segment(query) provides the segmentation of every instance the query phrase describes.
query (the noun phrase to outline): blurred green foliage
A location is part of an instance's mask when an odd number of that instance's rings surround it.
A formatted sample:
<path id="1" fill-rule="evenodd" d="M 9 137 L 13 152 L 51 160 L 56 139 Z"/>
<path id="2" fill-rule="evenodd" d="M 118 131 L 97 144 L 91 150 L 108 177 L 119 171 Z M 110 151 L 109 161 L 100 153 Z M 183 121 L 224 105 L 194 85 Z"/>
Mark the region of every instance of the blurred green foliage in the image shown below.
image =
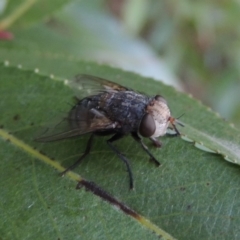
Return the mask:
<path id="1" fill-rule="evenodd" d="M 185 0 L 181 1 L 168 0 L 160 1 L 155 0 L 147 1 L 143 1 L 129 0 L 124 3 L 128 8 L 123 7 L 123 22 L 134 34 L 145 39 L 154 49 L 167 63 L 176 74 L 183 85 L 185 90 L 209 105 L 215 110 L 221 113 L 222 116 L 234 122 L 240 126 L 240 60 L 240 32 L 238 24 L 240 13 L 240 2 L 235 0 L 209 1 L 189 1 Z M 142 4 L 142 7 L 136 6 Z M 132 13 L 135 18 L 131 17 Z M 140 12 L 136 13 L 137 9 Z"/>

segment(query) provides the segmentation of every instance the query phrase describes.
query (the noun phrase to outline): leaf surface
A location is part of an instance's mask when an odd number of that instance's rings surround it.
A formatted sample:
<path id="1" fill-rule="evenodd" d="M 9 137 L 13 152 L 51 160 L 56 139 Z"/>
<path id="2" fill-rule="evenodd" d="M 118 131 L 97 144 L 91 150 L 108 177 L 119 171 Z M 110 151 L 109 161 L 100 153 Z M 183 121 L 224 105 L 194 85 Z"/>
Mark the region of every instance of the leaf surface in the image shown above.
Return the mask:
<path id="1" fill-rule="evenodd" d="M 30 239 L 37 234 L 37 238 L 84 239 L 158 239 L 159 234 L 165 239 L 172 239 L 167 233 L 178 239 L 210 239 L 238 239 L 239 229 L 239 166 L 229 163 L 220 155 L 201 151 L 180 138 L 162 137 L 163 147 L 157 150 L 145 139 L 146 144 L 163 165 L 158 168 L 148 161 L 148 157 L 129 136 L 115 144 L 129 158 L 134 176 L 135 191 L 128 191 L 128 176 L 122 163 L 107 146 L 105 142 L 106 138 L 100 138 L 95 141 L 91 154 L 74 172 L 86 179 L 94 182 L 106 191 L 145 219 L 150 224 L 128 216 L 122 211 L 116 210 L 109 202 L 103 201 L 91 192 L 75 189 L 75 174 L 60 179 L 58 173 L 63 167 L 72 164 L 84 150 L 88 136 L 70 140 L 45 144 L 34 142 L 33 139 L 41 126 L 45 125 L 61 113 L 69 111 L 69 103 L 73 104 L 73 93 L 64 83 L 46 73 L 48 71 L 37 73 L 32 70 L 25 70 L 6 62 L 0 66 L 0 108 L 1 112 L 0 151 L 1 159 L 0 178 L 2 185 L 2 193 L 0 197 L 0 206 L 4 221 L 0 226 L 0 231 L 4 233 L 3 238 Z M 158 82 L 140 77 L 134 74 L 111 68 L 90 63 L 77 62 L 65 70 L 69 73 L 84 73 L 103 77 L 151 95 L 160 93 L 166 98 L 174 116 L 178 116 L 185 113 L 181 120 L 187 125 L 179 130 L 186 136 L 196 142 L 201 142 L 209 149 L 221 151 L 221 154 L 230 156 L 229 151 L 239 160 L 237 153 L 239 146 L 239 130 L 232 127 L 194 99 Z M 62 67 L 57 68 L 57 63 L 53 61 L 51 66 L 53 71 L 59 71 L 57 75 L 61 76 Z M 62 80 L 66 77 L 63 73 Z M 11 137 L 6 133 L 11 132 Z M 18 144 L 18 140 L 24 145 Z"/>

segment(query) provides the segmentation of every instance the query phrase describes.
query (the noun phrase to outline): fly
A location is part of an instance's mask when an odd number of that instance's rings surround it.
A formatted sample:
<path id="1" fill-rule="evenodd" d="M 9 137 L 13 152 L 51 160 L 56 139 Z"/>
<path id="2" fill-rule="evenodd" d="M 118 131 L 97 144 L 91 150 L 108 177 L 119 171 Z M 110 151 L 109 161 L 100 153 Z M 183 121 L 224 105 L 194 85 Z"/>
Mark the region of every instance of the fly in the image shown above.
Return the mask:
<path id="1" fill-rule="evenodd" d="M 86 134 L 90 134 L 85 151 L 75 163 L 67 168 L 62 174 L 63 175 L 78 166 L 81 162 L 90 152 L 92 147 L 92 143 L 95 136 L 101 136 L 112 135 L 106 142 L 113 152 L 122 160 L 126 167 L 129 177 L 129 184 L 131 190 L 133 187 L 133 176 L 128 159 L 115 147 L 114 142 L 130 134 L 133 138 L 143 149 L 149 156 L 152 162 L 159 166 L 160 162 L 154 157 L 143 142 L 142 138 L 148 138 L 153 142 L 156 147 L 161 147 L 161 143 L 157 138 L 165 135 L 170 124 L 175 131 L 175 135 L 181 135 L 176 127 L 176 123 L 182 125 L 178 120 L 172 117 L 166 101 L 162 96 L 158 95 L 151 97 L 145 95 L 128 88 L 107 80 L 98 77 L 87 75 L 78 75 L 75 80 L 67 82 L 71 87 L 81 93 L 87 94 L 82 99 L 78 99 L 77 103 L 69 112 L 67 117 L 63 119 L 59 126 L 64 125 L 65 129 L 60 127 L 60 131 L 53 134 L 35 139 L 40 142 L 49 142 L 61 140 Z"/>

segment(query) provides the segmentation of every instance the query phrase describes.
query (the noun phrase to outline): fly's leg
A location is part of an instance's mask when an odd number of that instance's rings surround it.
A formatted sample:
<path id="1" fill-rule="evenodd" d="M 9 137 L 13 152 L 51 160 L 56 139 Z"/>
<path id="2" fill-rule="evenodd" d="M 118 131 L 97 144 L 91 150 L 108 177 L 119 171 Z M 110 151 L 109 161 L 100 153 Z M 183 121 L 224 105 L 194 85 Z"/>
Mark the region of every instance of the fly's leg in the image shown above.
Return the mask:
<path id="1" fill-rule="evenodd" d="M 129 177 L 129 183 L 130 189 L 133 189 L 133 178 L 131 169 L 128 161 L 126 157 L 111 143 L 113 142 L 120 139 L 125 135 L 122 134 L 116 134 L 108 140 L 107 139 L 107 143 L 112 150 L 116 153 L 121 160 L 125 163 Z"/>
<path id="2" fill-rule="evenodd" d="M 148 138 L 152 141 L 154 146 L 158 148 L 161 148 L 162 144 L 158 139 L 152 137 Z"/>
<path id="3" fill-rule="evenodd" d="M 140 144 L 145 151 L 150 157 L 150 160 L 154 162 L 156 166 L 160 166 L 160 162 L 156 159 L 148 149 L 146 145 L 144 144 L 142 140 L 137 134 L 138 133 L 133 132 L 135 133 L 132 133 L 132 137 L 139 143 L 140 143 Z"/>
<path id="4" fill-rule="evenodd" d="M 87 143 L 87 145 L 85 151 L 81 157 L 72 165 L 65 170 L 61 173 L 62 176 L 66 174 L 68 171 L 72 170 L 78 166 L 81 162 L 90 152 L 92 145 L 94 134 L 91 134 L 91 135 Z"/>

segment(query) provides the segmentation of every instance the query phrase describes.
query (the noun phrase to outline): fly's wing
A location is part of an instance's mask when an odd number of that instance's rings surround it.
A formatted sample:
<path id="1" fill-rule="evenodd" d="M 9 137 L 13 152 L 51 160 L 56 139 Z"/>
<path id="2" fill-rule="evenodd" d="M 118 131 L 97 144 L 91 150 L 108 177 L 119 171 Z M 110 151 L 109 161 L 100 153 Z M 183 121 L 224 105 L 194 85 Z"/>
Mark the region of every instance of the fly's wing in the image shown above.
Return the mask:
<path id="1" fill-rule="evenodd" d="M 132 90 L 118 84 L 105 79 L 94 76 L 83 74 L 81 74 L 76 76 L 73 80 L 66 80 L 66 85 L 70 86 L 74 91 L 77 98 L 81 99 L 87 96 L 90 96 L 95 95 L 102 92 L 110 92 L 123 91 Z"/>
<path id="2" fill-rule="evenodd" d="M 35 139 L 36 141 L 43 142 L 49 142 L 61 140 L 82 135 L 89 133 L 98 131 L 99 132 L 108 131 L 114 129 L 118 127 L 116 122 L 111 121 L 105 114 L 96 109 L 88 109 L 83 106 L 78 106 L 70 111 L 68 116 L 63 118 L 58 124 L 53 127 L 49 127 L 42 136 Z"/>
<path id="3" fill-rule="evenodd" d="M 95 108 L 91 101 L 91 96 L 104 92 L 108 92 L 125 91 L 129 89 L 110 81 L 100 78 L 88 75 L 78 75 L 75 79 L 66 83 L 67 84 L 76 91 L 79 96 L 84 97 L 88 96 L 88 98 L 82 99 L 76 106 L 72 108 L 66 116 L 56 125 L 47 129 L 44 134 L 36 139 L 34 140 L 41 142 L 47 142 L 56 141 L 68 138 L 79 136 L 88 133 L 92 132 L 96 132 L 107 131 L 115 129 L 118 127 L 118 123 L 112 121 L 107 117 L 105 113 Z"/>

